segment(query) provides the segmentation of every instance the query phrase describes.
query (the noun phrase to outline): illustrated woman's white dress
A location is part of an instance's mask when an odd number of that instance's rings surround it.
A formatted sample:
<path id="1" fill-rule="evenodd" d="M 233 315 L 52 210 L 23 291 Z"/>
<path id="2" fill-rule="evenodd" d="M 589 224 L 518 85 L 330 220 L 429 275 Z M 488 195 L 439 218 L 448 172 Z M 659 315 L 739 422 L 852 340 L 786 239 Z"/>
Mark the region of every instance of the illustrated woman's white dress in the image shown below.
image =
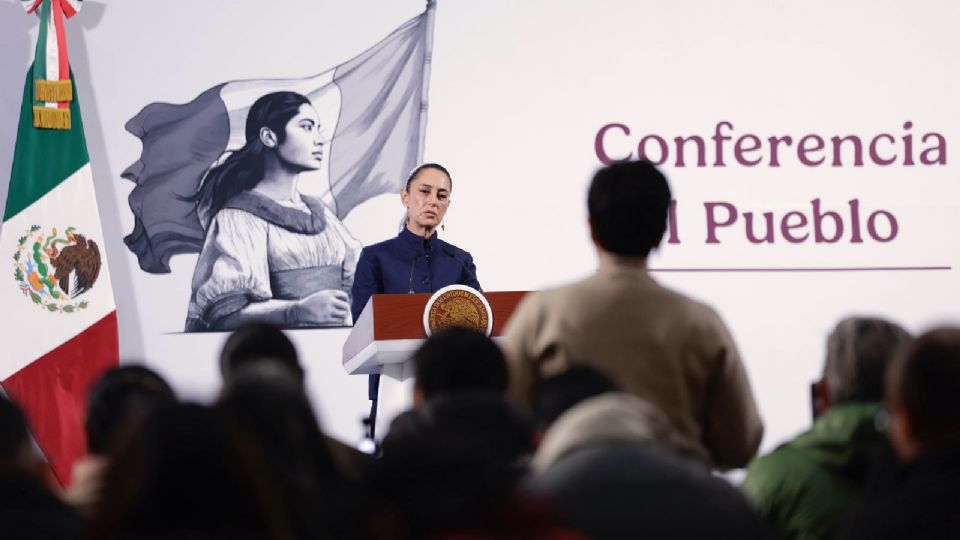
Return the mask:
<path id="1" fill-rule="evenodd" d="M 192 291 L 185 332 L 231 330 L 225 319 L 252 303 L 273 299 L 296 300 L 323 289 L 341 289 L 349 294 L 353 282 L 357 259 L 362 246 L 349 232 L 330 209 L 319 199 L 303 195 L 302 202 L 278 202 L 253 191 L 245 191 L 228 200 L 210 221 L 192 280 Z"/>

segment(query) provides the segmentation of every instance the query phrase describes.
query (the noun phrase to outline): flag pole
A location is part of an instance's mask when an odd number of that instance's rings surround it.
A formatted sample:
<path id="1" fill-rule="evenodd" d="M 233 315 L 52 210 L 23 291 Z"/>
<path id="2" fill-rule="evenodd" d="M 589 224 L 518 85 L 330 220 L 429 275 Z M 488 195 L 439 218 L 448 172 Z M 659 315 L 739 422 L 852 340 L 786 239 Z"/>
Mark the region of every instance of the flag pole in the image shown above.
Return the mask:
<path id="1" fill-rule="evenodd" d="M 420 126 L 416 160 L 417 166 L 423 162 L 427 122 L 429 85 L 432 59 L 434 20 L 436 9 L 436 0 L 427 0 L 425 27 L 423 75 L 423 80 L 420 109 Z"/>

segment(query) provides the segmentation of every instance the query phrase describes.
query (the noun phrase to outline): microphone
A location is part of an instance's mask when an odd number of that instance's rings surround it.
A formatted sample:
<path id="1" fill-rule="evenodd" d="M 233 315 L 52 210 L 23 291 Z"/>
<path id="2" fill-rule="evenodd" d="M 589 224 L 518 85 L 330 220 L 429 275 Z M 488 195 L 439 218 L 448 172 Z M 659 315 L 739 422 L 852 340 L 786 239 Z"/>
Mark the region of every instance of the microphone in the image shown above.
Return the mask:
<path id="1" fill-rule="evenodd" d="M 417 260 L 420 256 L 420 252 L 415 252 L 414 256 L 412 260 L 411 265 L 408 282 L 408 294 L 414 294 L 413 279 L 415 268 L 415 264 Z"/>
<path id="2" fill-rule="evenodd" d="M 450 250 L 446 247 L 443 247 L 442 250 L 444 254 L 452 258 L 458 262 L 461 266 L 468 274 L 478 284 L 478 288 L 482 294 L 482 288 L 479 287 L 479 281 L 475 273 L 460 259 Z"/>

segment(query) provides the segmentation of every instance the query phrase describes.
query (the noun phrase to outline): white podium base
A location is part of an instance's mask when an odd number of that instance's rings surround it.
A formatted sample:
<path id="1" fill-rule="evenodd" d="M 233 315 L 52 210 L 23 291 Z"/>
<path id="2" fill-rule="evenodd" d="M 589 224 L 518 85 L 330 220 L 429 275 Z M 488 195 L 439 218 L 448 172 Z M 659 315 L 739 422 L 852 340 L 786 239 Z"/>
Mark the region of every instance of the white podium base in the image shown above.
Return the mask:
<path id="1" fill-rule="evenodd" d="M 391 422 L 401 413 L 413 407 L 414 373 L 412 360 L 406 362 L 383 365 L 380 378 L 375 431 L 376 441 L 382 441 L 384 436 L 388 433 Z"/>

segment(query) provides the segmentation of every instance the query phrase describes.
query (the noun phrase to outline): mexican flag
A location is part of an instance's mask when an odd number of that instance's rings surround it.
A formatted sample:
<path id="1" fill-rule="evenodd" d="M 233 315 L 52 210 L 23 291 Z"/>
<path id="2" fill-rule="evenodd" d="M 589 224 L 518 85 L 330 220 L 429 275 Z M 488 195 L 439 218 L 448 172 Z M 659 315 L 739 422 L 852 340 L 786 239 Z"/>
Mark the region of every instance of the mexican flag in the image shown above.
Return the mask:
<path id="1" fill-rule="evenodd" d="M 84 132 L 63 34 L 63 17 L 75 14 L 80 2 L 65 0 L 37 0 L 23 3 L 29 12 L 39 12 L 41 22 L 35 61 L 27 72 L 10 181 L 0 236 L 0 258 L 8 260 L 8 271 L 0 275 L 0 321 L 6 337 L 0 359 L 0 383 L 5 393 L 25 411 L 35 439 L 61 484 L 69 484 L 72 463 L 86 452 L 83 421 L 87 389 L 104 370 L 119 364 L 117 319 Z"/>

